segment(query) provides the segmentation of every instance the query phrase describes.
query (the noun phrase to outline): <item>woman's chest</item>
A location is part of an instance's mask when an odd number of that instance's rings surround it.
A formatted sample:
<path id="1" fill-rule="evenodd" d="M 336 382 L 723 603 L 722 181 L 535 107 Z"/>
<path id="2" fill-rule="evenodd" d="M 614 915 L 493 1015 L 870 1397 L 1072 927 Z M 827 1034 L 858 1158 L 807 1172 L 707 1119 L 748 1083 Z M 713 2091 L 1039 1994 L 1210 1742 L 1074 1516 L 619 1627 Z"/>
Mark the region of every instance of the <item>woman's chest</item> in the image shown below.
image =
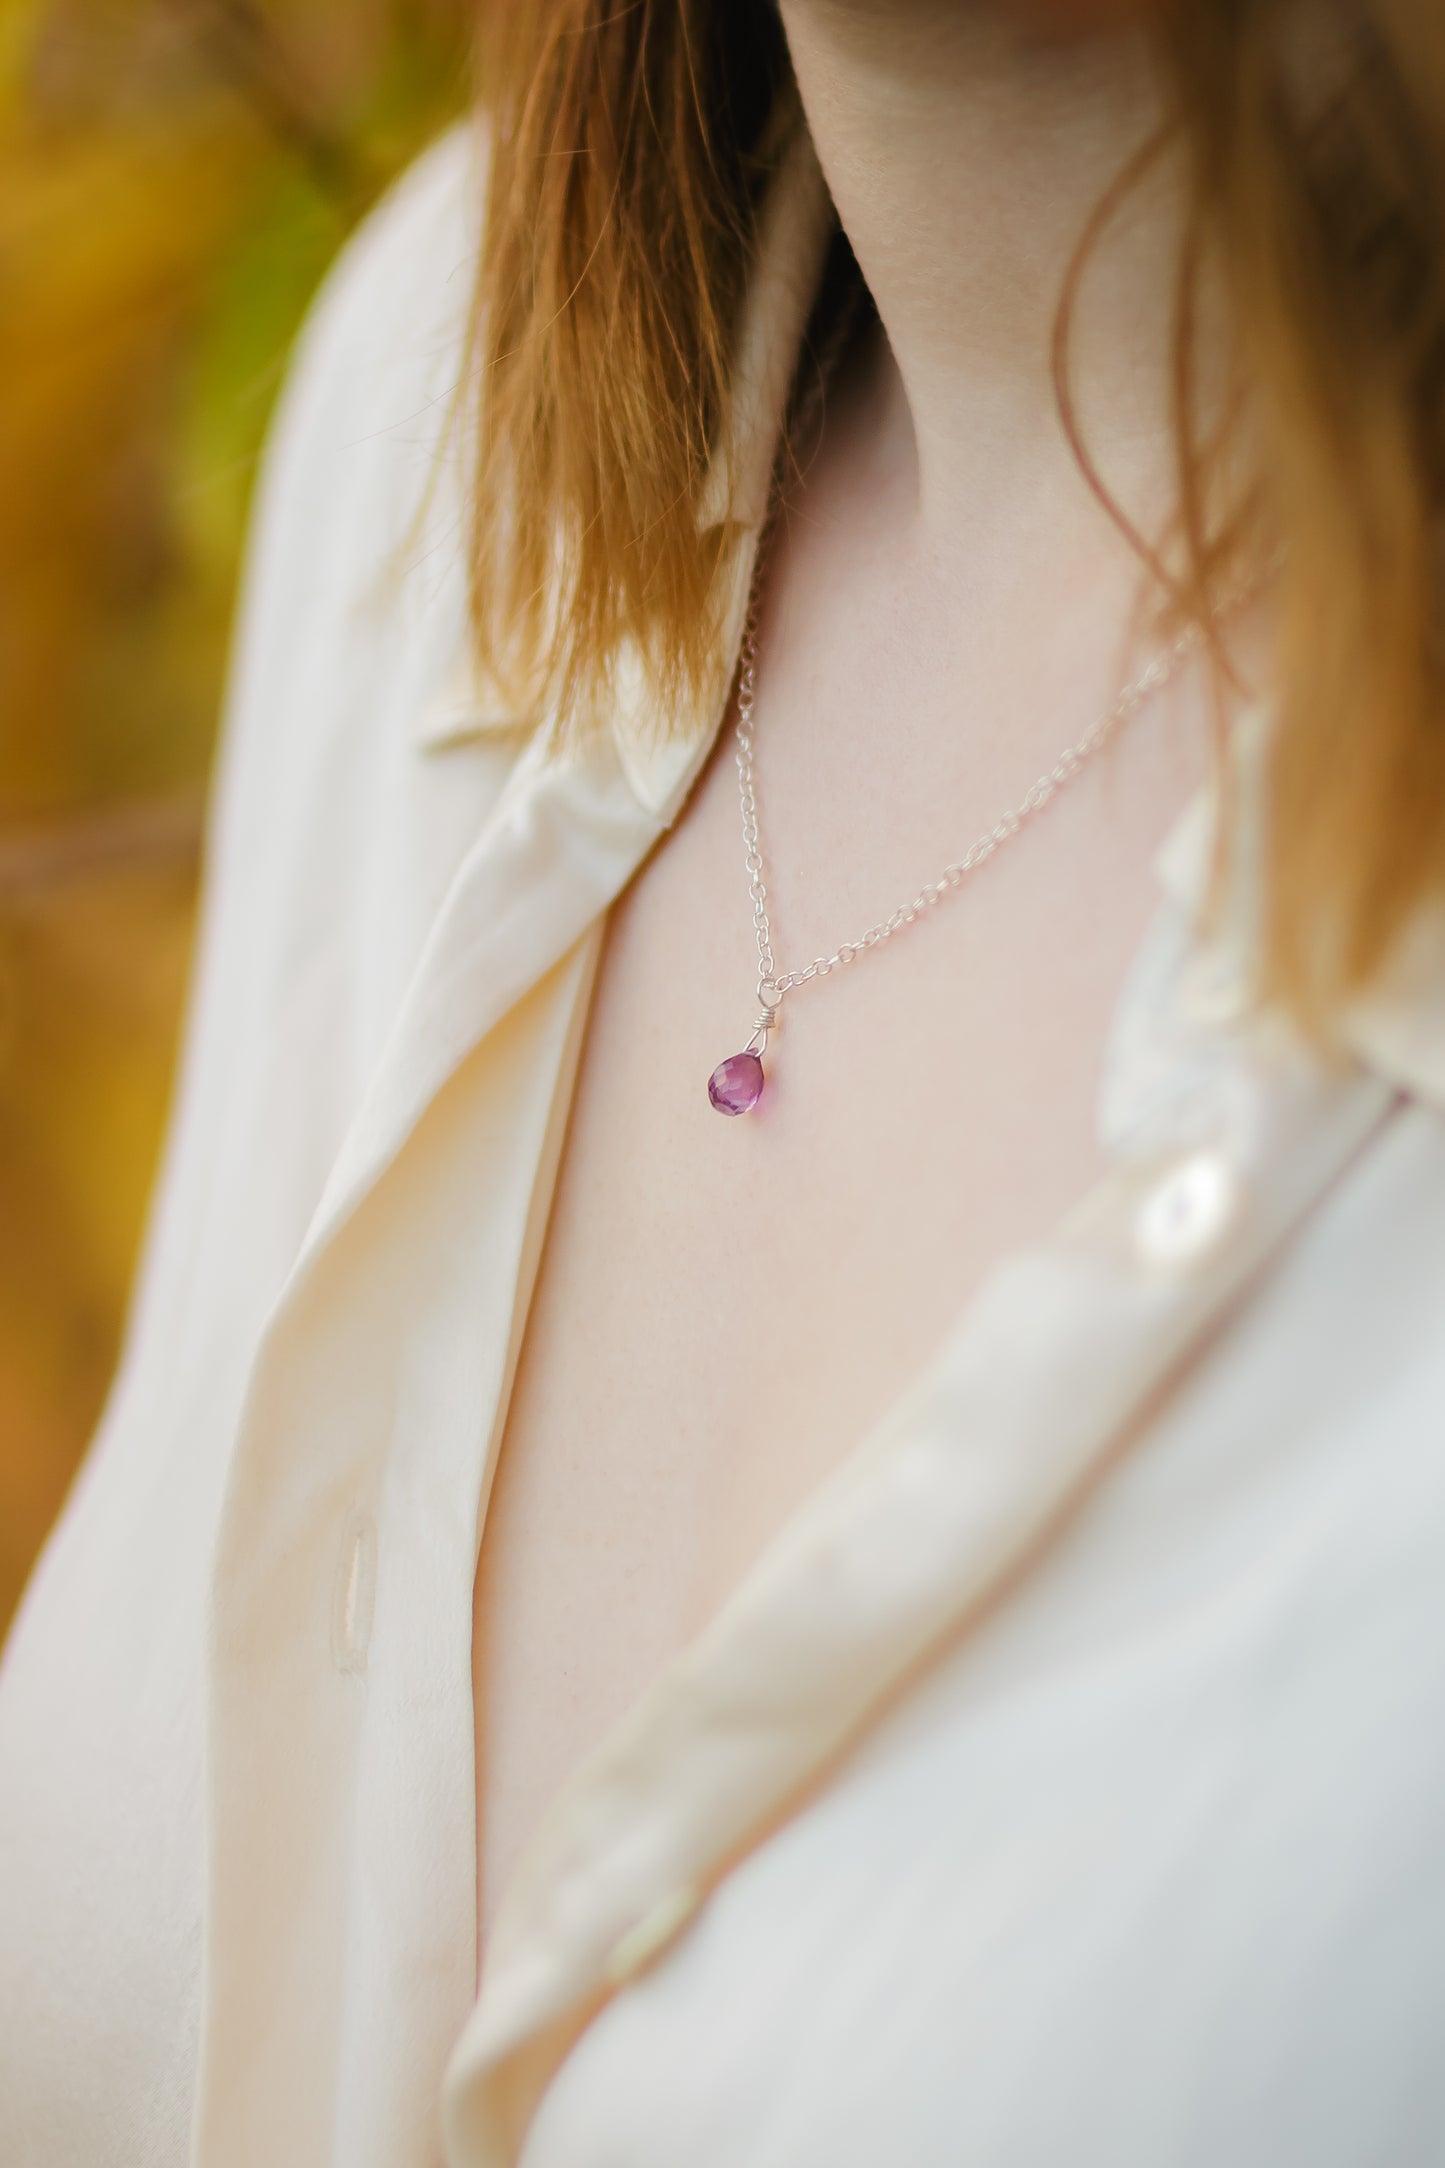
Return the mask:
<path id="1" fill-rule="evenodd" d="M 751 1030 L 756 966 L 730 744 L 724 737 L 681 820 L 611 911 L 591 1002 L 565 1143 L 484 1527 L 473 1624 L 483 1935 L 517 1853 L 560 1783 L 715 1611 L 786 1520 L 888 1408 L 932 1353 L 994 1259 L 1049 1229 L 1096 1171 L 1095 1108 L 1103 1044 L 1121 979 L 1154 900 L 1145 839 L 1159 823 L 1158 774 L 1114 781 L 1106 811 L 1080 791 L 1079 818 L 1055 837 L 1029 836 L 977 887 L 871 955 L 790 995 L 768 1050 L 765 1097 L 749 1116 L 724 1119 L 708 1103 L 708 1074 Z M 852 936 L 862 926 L 825 927 L 797 870 L 794 895 L 777 902 L 779 968 L 798 961 L 787 940 Z M 1139 833 L 1138 847 L 1119 850 L 1120 796 Z M 1068 899 L 1090 888 L 1089 922 L 1068 924 Z"/>

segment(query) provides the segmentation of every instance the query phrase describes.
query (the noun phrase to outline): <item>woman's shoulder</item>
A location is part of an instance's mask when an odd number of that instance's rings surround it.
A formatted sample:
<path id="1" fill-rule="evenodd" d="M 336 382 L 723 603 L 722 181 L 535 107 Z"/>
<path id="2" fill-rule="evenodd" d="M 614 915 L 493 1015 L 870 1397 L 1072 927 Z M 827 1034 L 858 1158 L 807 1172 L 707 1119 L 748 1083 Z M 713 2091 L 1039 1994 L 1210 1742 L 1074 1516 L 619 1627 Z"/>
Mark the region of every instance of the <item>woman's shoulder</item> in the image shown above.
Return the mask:
<path id="1" fill-rule="evenodd" d="M 422 298 L 474 251 L 479 233 L 479 208 L 486 167 L 486 133 L 483 115 L 475 110 L 455 122 L 421 150 L 385 190 L 344 245 L 326 283 L 328 289 L 346 287 L 375 301 L 392 291 L 398 278 L 409 286 L 414 298 Z"/>
<path id="2" fill-rule="evenodd" d="M 452 126 L 417 157 L 390 186 L 345 242 L 312 304 L 299 340 L 291 380 L 321 379 L 352 394 L 426 368 L 438 355 L 453 356 L 467 319 L 480 235 L 486 152 L 482 120 L 473 116 Z"/>
<path id="3" fill-rule="evenodd" d="M 288 780 L 333 753 L 349 767 L 385 752 L 397 724 L 394 708 L 427 698 L 417 674 L 444 664 L 465 633 L 465 418 L 465 356 L 482 222 L 486 148 L 482 123 L 468 119 L 439 138 L 392 185 L 343 246 L 312 302 L 295 342 L 268 435 L 248 535 L 218 777 L 223 829 L 229 800 L 249 795 L 240 769 L 260 777 L 265 796 L 293 797 Z"/>
<path id="4" fill-rule="evenodd" d="M 302 491 L 313 515 L 322 515 L 359 480 L 386 471 L 423 474 L 443 440 L 460 377 L 481 232 L 486 150 L 482 123 L 472 118 L 456 124 L 422 153 L 388 189 L 343 246 L 307 312 L 293 351 L 268 442 L 257 522 L 264 527 L 268 502 L 299 469 Z"/>

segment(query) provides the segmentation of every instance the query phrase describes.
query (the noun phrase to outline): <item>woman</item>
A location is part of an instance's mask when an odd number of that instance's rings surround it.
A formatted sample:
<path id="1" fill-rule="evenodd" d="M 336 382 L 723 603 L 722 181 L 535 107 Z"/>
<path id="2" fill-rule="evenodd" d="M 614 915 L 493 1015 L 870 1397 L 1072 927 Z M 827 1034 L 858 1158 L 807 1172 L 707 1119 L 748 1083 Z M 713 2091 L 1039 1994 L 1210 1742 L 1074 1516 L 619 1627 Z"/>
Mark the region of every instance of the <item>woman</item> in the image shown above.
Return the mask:
<path id="1" fill-rule="evenodd" d="M 1445 1986 L 1445 1453 L 1445 957 L 1438 495 L 1445 288 L 1445 45 L 1433 7 L 825 0 L 549 3 L 490 56 L 488 119 L 433 150 L 347 252 L 304 337 L 267 464 L 238 645 L 185 1070 L 126 1358 L 105 1424 L 14 1631 L 0 1698 L 0 2155 L 7 2163 L 649 2168 L 1427 2163 L 1445 2148 L 1433 2019 Z"/>

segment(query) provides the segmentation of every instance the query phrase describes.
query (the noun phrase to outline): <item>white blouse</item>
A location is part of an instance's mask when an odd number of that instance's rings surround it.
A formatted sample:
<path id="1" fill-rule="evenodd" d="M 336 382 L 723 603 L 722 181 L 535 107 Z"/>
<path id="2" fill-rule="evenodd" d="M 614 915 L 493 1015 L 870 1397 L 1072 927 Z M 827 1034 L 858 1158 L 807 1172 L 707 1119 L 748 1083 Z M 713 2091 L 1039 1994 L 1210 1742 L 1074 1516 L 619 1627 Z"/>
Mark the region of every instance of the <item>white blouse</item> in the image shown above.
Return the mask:
<path id="1" fill-rule="evenodd" d="M 778 414 L 827 231 L 822 182 L 802 147 L 780 184 L 746 331 L 737 455 L 746 523 L 730 561 L 714 694 L 659 741 L 647 671 L 622 656 L 614 714 L 585 760 L 555 763 L 467 669 L 460 510 L 466 442 L 444 431 L 476 249 L 474 140 L 457 132 L 424 158 L 345 253 L 309 323 L 275 429 L 257 514 L 211 831 L 205 911 L 181 1082 L 124 1361 L 101 1431 L 29 1591 L 0 1676 L 0 2163 L 21 2168 L 1171 2168 L 1416 2168 L 1445 2152 L 1445 1012 L 1445 938 L 1425 917 L 1390 981 L 1348 1017 L 1349 1058 L 1330 1066 L 1245 1004 L 1252 918 L 1245 884 L 1210 940 L 1193 931 L 1212 810 L 1202 797 L 1162 854 L 1159 910 L 1119 1003 L 1100 1117 L 1109 1170 L 1045 1243 L 1005 1260 L 900 1401 L 793 1516 L 725 1607 L 555 1798 L 509 1886 L 477 1999 L 471 1606 L 481 1518 L 532 1284 L 607 907 L 683 803 L 719 729 Z"/>

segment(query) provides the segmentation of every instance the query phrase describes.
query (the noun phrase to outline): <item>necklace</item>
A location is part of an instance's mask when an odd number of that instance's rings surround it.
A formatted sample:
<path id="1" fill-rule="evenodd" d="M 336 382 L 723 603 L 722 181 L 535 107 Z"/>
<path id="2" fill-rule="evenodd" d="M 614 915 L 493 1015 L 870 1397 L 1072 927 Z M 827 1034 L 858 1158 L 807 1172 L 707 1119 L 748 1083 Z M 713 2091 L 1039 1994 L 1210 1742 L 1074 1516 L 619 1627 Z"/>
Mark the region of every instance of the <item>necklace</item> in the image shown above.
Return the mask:
<path id="1" fill-rule="evenodd" d="M 759 599 L 766 529 L 758 551 L 741 650 L 735 734 L 744 845 L 758 955 L 757 1012 L 754 1029 L 743 1050 L 720 1061 L 707 1081 L 711 1106 L 727 1116 L 746 1114 L 758 1104 L 765 1087 L 763 1056 L 785 994 L 853 962 L 914 922 L 972 875 L 1056 796 L 1168 678 L 1200 638 L 1199 626 L 1191 624 L 1170 647 L 1159 652 L 1120 693 L 1115 702 L 997 822 L 907 902 L 852 941 L 793 970 L 779 972 L 774 960 L 764 861 L 760 843 L 754 745 Z"/>

